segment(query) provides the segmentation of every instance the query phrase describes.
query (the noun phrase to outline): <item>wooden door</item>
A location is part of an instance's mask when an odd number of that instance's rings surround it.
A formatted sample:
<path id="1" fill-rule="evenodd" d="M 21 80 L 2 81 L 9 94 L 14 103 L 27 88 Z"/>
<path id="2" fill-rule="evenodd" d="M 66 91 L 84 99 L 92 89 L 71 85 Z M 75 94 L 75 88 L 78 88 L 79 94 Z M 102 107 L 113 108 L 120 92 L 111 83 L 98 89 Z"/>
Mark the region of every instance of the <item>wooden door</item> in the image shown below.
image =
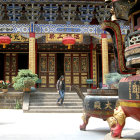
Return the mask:
<path id="1" fill-rule="evenodd" d="M 5 55 L 4 70 L 5 74 L 4 75 L 4 79 L 5 81 L 8 80 L 11 82 L 9 83 L 13 83 L 12 78 L 16 76 L 17 74 L 17 54 L 12 53 L 14 54 L 8 53 L 6 54 Z"/>
<path id="2" fill-rule="evenodd" d="M 74 53 L 72 54 L 65 54 L 64 63 L 65 79 L 66 87 L 70 87 L 72 85 L 76 85 L 80 87 L 87 87 L 86 80 L 87 78 L 88 80 L 89 72 L 89 65 L 88 54 L 80 53 Z"/>
<path id="3" fill-rule="evenodd" d="M 39 55 L 39 76 L 41 80 L 40 88 L 41 87 L 55 87 L 56 79 L 56 54 L 50 54 L 52 53 L 48 54 L 42 53 Z"/>

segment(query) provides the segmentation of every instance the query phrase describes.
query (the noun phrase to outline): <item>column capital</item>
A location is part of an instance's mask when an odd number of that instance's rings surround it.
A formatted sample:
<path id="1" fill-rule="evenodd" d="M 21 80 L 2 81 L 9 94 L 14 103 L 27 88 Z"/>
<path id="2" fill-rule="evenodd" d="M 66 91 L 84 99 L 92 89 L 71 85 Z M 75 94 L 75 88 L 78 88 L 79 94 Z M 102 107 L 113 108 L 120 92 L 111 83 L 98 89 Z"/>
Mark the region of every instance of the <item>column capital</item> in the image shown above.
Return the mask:
<path id="1" fill-rule="evenodd" d="M 107 38 L 107 34 L 106 33 L 102 33 L 101 36 L 101 38 Z"/>
<path id="2" fill-rule="evenodd" d="M 35 38 L 35 33 L 31 33 L 33 32 L 29 33 L 29 37 L 31 37 Z"/>

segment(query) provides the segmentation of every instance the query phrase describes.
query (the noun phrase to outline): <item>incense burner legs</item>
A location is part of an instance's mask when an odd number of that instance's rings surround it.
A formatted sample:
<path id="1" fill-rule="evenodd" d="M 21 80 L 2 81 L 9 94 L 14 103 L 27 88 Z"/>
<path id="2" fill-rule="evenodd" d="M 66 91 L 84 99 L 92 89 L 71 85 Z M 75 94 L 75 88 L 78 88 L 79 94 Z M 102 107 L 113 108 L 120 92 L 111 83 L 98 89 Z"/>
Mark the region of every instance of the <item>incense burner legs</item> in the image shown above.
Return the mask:
<path id="1" fill-rule="evenodd" d="M 120 105 L 118 108 L 114 109 L 114 113 L 113 116 L 108 118 L 107 121 L 110 127 L 111 132 L 111 136 L 114 137 L 122 138 L 121 137 L 121 133 L 123 128 L 125 124 L 126 115 L 125 114 L 122 108 L 121 107 Z"/>
<path id="2" fill-rule="evenodd" d="M 83 105 L 84 103 L 84 112 L 82 117 L 83 123 L 84 124 L 80 125 L 80 130 L 86 130 L 86 127 L 88 123 L 90 117 L 94 117 L 103 119 L 104 120 L 108 120 L 106 119 L 112 116 L 113 116 L 113 110 L 115 109 L 118 97 L 119 96 L 91 96 L 89 95 L 85 97 L 84 101 Z"/>
<path id="3" fill-rule="evenodd" d="M 80 126 L 80 130 L 81 130 L 85 131 L 86 129 L 86 127 L 88 123 L 90 116 L 85 113 L 83 113 L 82 120 L 83 120 L 83 124 L 81 125 Z"/>

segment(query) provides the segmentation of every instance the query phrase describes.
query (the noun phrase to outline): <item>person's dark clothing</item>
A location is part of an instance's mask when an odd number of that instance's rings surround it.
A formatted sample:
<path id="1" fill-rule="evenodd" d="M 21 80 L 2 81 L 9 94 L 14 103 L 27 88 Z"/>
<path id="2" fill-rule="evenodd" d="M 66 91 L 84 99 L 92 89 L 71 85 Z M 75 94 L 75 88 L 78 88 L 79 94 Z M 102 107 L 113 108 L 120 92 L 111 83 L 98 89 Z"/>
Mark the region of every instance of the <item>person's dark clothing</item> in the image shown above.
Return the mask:
<path id="1" fill-rule="evenodd" d="M 65 84 L 64 80 L 61 79 L 65 78 L 61 76 L 57 82 L 56 87 L 58 91 L 59 89 L 59 94 L 60 96 L 57 101 L 57 104 L 61 99 L 61 104 L 63 104 L 65 93 Z"/>

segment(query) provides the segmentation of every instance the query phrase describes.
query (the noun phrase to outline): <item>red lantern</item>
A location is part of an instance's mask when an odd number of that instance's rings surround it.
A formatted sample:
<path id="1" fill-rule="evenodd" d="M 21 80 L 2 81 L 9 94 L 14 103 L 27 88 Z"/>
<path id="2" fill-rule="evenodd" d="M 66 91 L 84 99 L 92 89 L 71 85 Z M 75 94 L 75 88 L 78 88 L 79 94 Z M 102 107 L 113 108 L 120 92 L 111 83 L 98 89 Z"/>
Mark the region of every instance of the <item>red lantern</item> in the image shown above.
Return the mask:
<path id="1" fill-rule="evenodd" d="M 62 42 L 63 44 L 68 46 L 68 49 L 70 49 L 71 45 L 74 45 L 76 41 L 76 39 L 70 36 L 63 38 Z"/>
<path id="2" fill-rule="evenodd" d="M 4 49 L 5 47 L 6 49 L 6 45 L 11 43 L 11 38 L 7 36 L 0 36 L 0 44 L 2 44 Z"/>

